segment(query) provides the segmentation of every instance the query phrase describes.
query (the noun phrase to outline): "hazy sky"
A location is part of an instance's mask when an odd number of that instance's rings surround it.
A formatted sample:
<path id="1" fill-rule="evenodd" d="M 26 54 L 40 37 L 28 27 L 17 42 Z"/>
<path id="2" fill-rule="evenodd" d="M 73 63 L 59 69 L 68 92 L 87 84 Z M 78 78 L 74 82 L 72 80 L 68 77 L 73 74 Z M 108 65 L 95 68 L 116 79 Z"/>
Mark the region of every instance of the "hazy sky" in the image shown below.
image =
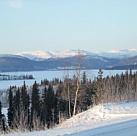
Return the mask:
<path id="1" fill-rule="evenodd" d="M 76 49 L 82 49 L 90 51 L 103 51 L 115 49 L 132 48 L 137 48 L 137 0 L 0 0 L 0 53 L 15 53 L 25 51 L 44 50 L 48 50 L 55 51 L 53 50 Z"/>

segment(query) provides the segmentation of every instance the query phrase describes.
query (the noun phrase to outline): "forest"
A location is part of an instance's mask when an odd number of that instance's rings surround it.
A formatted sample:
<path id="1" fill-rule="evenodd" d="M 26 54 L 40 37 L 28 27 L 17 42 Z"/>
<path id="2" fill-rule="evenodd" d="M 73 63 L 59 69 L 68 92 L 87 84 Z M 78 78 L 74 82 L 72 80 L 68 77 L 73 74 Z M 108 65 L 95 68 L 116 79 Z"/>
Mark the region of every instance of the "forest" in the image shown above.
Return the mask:
<path id="1" fill-rule="evenodd" d="M 32 87 L 26 86 L 25 81 L 22 87 L 11 86 L 8 90 L 8 109 L 7 119 L 2 112 L 2 105 L 0 101 L 0 130 L 7 132 L 20 130 L 21 131 L 43 130 L 55 127 L 57 125 L 67 119 L 81 112 L 93 107 L 95 105 L 106 103 L 129 101 L 133 101 L 137 100 L 137 72 L 132 72 L 132 70 L 127 71 L 118 76 L 118 74 L 111 76 L 103 77 L 103 70 L 99 69 L 97 77 L 93 80 L 87 77 L 86 72 L 82 73 L 78 70 L 75 75 L 71 78 L 67 74 L 63 80 L 57 79 L 57 78 L 50 81 L 46 79 L 42 81 L 38 84 L 36 80 Z"/>

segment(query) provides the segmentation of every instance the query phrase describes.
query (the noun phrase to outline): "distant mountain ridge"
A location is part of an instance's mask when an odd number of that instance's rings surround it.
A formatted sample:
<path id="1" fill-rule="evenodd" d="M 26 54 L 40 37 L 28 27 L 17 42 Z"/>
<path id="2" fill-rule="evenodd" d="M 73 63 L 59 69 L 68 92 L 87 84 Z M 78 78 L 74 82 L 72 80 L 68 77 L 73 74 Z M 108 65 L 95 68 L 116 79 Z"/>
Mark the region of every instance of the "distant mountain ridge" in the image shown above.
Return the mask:
<path id="1" fill-rule="evenodd" d="M 77 55 L 78 54 L 78 50 L 64 50 L 66 51 L 54 51 L 56 52 L 50 51 L 38 51 L 28 52 L 24 52 L 16 54 L 17 55 L 18 55 L 29 58 L 29 59 L 39 61 L 51 58 L 62 58 L 73 57 Z M 92 52 L 83 50 L 79 50 L 80 51 L 80 55 L 81 54 L 84 56 L 100 56 L 110 58 L 123 58 L 127 57 L 125 58 L 136 56 L 137 54 L 137 49 L 125 49 L 121 50 L 114 50 L 106 52 Z"/>
<path id="2" fill-rule="evenodd" d="M 114 50 L 106 52 L 101 52 L 100 55 L 105 57 L 114 58 L 127 58 L 137 56 L 137 49 L 124 49 L 120 50 Z"/>
<path id="3" fill-rule="evenodd" d="M 0 55 L 0 72 L 23 71 L 30 71 L 49 70 L 57 70 L 70 69 L 74 69 L 77 67 L 79 59 L 77 55 L 78 53 L 78 51 L 74 50 L 69 51 L 68 49 L 67 51 L 61 52 L 39 52 L 41 51 L 29 53 L 23 53 L 12 55 L 9 54 L 5 55 Z M 137 68 L 137 55 L 136 50 L 131 50 L 127 51 L 125 50 L 119 52 L 121 53 L 116 52 L 116 54 L 114 53 L 112 53 L 112 57 L 110 53 L 111 52 L 102 54 L 100 53 L 94 53 L 86 51 L 80 50 L 81 60 L 80 61 L 81 65 L 81 69 L 97 69 L 101 68 L 106 69 L 128 69 L 132 68 L 133 69 Z"/>
<path id="4" fill-rule="evenodd" d="M 40 51 L 26 52 L 19 53 L 15 54 L 21 56 L 26 57 L 32 60 L 41 61 L 47 59 L 52 58 L 56 59 L 54 58 L 62 58 L 73 57 L 77 55 L 78 54 L 78 50 L 63 50 L 65 51 L 54 51 L 56 52 L 50 51 Z M 97 55 L 97 54 L 90 52 L 82 50 L 79 50 L 81 52 L 79 53 L 85 56 L 88 55 Z"/>

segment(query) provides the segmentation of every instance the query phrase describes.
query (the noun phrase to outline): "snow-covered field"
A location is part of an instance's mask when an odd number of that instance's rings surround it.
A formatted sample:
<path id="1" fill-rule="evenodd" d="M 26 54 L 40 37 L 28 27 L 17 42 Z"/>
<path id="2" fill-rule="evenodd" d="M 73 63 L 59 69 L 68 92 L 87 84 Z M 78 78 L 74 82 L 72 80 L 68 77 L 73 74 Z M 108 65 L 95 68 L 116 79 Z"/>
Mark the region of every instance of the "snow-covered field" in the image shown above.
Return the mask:
<path id="1" fill-rule="evenodd" d="M 67 120 L 60 125 L 55 128 L 43 131 L 34 132 L 16 133 L 5 135 L 8 136 L 137 136 L 137 102 L 123 102 L 125 103 L 113 104 L 111 103 L 102 105 L 94 106 L 96 107 L 90 109 L 75 116 Z"/>

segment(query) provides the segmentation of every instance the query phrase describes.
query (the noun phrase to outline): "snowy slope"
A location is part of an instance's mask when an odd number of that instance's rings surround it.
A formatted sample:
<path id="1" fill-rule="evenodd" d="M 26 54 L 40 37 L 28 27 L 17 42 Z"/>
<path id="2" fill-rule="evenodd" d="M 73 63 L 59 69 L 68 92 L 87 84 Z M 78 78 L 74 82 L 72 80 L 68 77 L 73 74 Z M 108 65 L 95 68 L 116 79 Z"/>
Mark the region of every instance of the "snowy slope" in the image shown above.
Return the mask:
<path id="1" fill-rule="evenodd" d="M 78 54 L 78 50 L 66 50 L 62 51 L 54 51 L 56 52 L 50 51 L 39 51 L 25 52 L 20 53 L 16 54 L 18 55 L 29 58 L 29 59 L 34 60 L 40 61 L 41 60 L 52 58 L 62 58 L 73 57 L 77 55 Z M 92 53 L 82 50 L 80 50 L 80 53 L 83 55 L 92 55 Z"/>
<path id="2" fill-rule="evenodd" d="M 109 104 L 99 105 L 75 116 L 70 119 L 66 120 L 65 122 L 53 129 L 46 130 L 44 131 L 34 132 L 28 133 L 30 132 L 23 133 L 19 133 L 9 134 L 5 136 L 19 136 L 17 135 L 24 136 L 118 136 L 136 136 L 137 131 L 137 102 L 129 102 L 131 103 L 125 102 L 125 103 L 113 104 Z"/>
<path id="3" fill-rule="evenodd" d="M 84 127 L 83 127 L 84 125 L 86 129 L 91 127 L 92 125 L 92 128 L 98 126 L 102 125 L 102 124 L 110 122 L 110 123 L 114 121 L 118 122 L 117 121 L 130 118 L 131 119 L 133 117 L 137 118 L 137 102 L 131 102 L 133 103 L 129 103 L 111 104 L 112 103 L 101 105 L 95 106 L 95 107 L 88 110 L 77 115 L 70 119 L 69 119 L 65 122 L 60 125 L 60 128 L 73 128 L 78 127 L 82 129 L 84 129 Z"/>
<path id="4" fill-rule="evenodd" d="M 40 51 L 34 51 L 30 52 L 24 52 L 16 54 L 30 59 L 33 60 L 39 61 L 44 59 L 48 59 L 54 57 L 52 53 L 48 52 Z"/>
<path id="5" fill-rule="evenodd" d="M 112 50 L 107 52 L 103 52 L 99 53 L 100 55 L 105 57 L 112 58 L 126 58 L 130 57 L 137 56 L 137 49 L 125 49 L 121 50 Z"/>
<path id="6" fill-rule="evenodd" d="M 60 58 L 73 57 L 77 55 L 78 54 L 78 50 L 65 50 L 63 51 L 38 51 L 24 52 L 16 54 L 16 55 L 20 55 L 21 56 L 26 57 L 32 60 L 36 60 L 38 61 L 51 58 Z M 114 58 L 123 58 L 127 57 L 125 58 L 136 56 L 137 54 L 137 49 L 125 49 L 121 50 L 115 50 L 103 52 L 92 52 L 83 50 L 79 50 L 82 55 L 93 56 L 99 57 L 103 56 L 101 57 Z"/>

